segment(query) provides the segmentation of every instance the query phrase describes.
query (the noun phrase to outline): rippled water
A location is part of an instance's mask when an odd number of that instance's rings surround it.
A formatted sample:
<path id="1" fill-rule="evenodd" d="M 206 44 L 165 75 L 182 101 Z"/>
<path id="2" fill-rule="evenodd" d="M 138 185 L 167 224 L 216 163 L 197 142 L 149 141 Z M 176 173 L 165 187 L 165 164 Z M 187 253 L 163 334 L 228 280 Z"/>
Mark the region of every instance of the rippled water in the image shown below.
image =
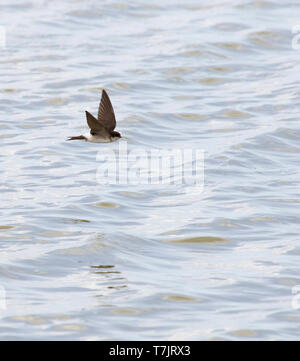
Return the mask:
<path id="1" fill-rule="evenodd" d="M 192 340 L 299 339 L 300 305 L 296 294 L 300 292 L 299 203 L 299 169 L 300 49 L 293 45 L 292 27 L 299 23 L 299 5 L 292 1 L 244 1 L 240 0 L 166 1 L 32 1 L 2 0 L 0 6 L 2 33 L 0 64 L 1 211 L 0 232 L 1 261 L 0 266 L 0 339 L 6 339 Z M 81 134 L 87 130 L 84 114 L 86 109 L 95 114 L 102 88 L 107 89 L 115 109 L 119 130 L 126 139 L 128 148 L 197 148 L 205 150 L 203 191 L 187 185 L 103 185 L 97 181 L 97 153 L 117 149 L 120 143 L 98 144 L 65 141 L 67 136 Z M 6 33 L 6 48 L 3 39 L 3 28 Z"/>

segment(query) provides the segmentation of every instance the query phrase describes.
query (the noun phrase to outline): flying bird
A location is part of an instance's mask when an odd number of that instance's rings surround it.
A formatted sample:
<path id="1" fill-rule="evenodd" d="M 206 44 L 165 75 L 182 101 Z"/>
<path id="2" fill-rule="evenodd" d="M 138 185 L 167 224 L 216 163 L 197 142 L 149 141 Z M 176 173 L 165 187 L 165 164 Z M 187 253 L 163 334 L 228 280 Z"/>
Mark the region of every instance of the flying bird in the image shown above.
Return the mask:
<path id="1" fill-rule="evenodd" d="M 121 134 L 114 130 L 116 126 L 116 121 L 114 111 L 110 100 L 108 95 L 103 88 L 101 100 L 99 104 L 98 113 L 98 120 L 91 114 L 85 110 L 87 123 L 90 129 L 90 133 L 84 135 L 67 137 L 69 138 L 66 140 L 82 140 L 90 142 L 99 143 L 103 143 L 112 142 L 117 140 L 121 138 Z"/>

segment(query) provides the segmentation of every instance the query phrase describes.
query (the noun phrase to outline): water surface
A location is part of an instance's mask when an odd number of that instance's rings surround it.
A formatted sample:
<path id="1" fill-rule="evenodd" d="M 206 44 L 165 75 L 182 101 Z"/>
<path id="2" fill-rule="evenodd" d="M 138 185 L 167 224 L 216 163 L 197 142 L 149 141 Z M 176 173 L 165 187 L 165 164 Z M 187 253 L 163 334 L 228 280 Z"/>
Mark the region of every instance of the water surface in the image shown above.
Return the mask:
<path id="1" fill-rule="evenodd" d="M 1 174 L 0 269 L 0 285 L 7 295 L 0 311 L 0 338 L 4 340 L 44 339 L 107 340 L 190 340 L 299 339 L 300 312 L 295 297 L 300 284 L 299 211 L 299 155 L 300 51 L 292 47 L 292 27 L 299 22 L 299 6 L 293 1 L 192 0 L 186 1 L 66 1 L 2 0 L 0 24 L 6 29 L 6 47 L 0 49 L 0 170 Z M 104 185 L 97 181 L 97 153 L 118 149 L 118 142 L 104 145 L 64 141 L 69 136 L 87 132 L 84 110 L 96 113 L 102 87 L 107 90 L 115 108 L 119 130 L 126 138 L 128 149 L 200 148 L 205 152 L 205 179 L 203 191 L 189 185 Z"/>

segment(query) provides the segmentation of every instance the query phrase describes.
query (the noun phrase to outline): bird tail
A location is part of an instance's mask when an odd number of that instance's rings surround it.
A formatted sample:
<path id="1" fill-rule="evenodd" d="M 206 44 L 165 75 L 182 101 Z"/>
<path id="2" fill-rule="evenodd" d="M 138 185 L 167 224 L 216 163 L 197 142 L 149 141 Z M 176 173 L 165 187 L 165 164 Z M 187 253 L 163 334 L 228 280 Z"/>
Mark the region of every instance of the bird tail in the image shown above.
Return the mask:
<path id="1" fill-rule="evenodd" d="M 68 141 L 71 140 L 82 140 L 87 139 L 82 135 L 78 136 L 74 136 L 68 137 L 67 141 L 68 139 Z"/>

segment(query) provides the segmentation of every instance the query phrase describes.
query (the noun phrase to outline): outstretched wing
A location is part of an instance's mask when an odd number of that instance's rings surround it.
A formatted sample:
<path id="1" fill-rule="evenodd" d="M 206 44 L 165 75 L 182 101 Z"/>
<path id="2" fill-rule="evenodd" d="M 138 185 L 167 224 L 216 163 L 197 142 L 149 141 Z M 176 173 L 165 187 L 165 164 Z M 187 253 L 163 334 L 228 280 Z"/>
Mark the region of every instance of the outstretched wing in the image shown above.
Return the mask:
<path id="1" fill-rule="evenodd" d="M 109 131 L 106 129 L 104 125 L 100 124 L 96 118 L 91 114 L 87 111 L 86 112 L 86 117 L 88 125 L 91 130 L 91 134 L 105 137 L 109 137 L 110 135 Z"/>
<path id="2" fill-rule="evenodd" d="M 103 90 L 101 99 L 98 110 L 98 121 L 106 127 L 110 132 L 114 130 L 116 126 L 116 121 L 114 111 L 110 100 L 105 90 Z"/>

